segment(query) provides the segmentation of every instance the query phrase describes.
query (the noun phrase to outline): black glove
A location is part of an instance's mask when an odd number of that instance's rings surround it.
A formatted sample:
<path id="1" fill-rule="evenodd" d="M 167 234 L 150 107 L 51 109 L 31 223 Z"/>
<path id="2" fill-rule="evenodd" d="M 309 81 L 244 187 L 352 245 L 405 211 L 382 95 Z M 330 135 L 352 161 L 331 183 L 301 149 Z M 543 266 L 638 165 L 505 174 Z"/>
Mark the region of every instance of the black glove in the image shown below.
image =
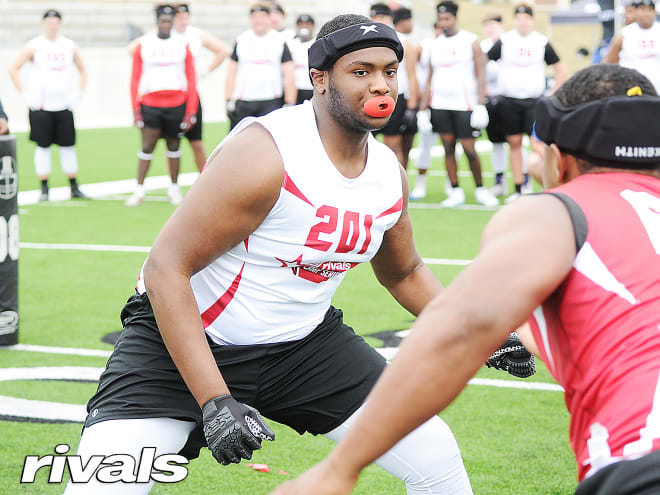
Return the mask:
<path id="1" fill-rule="evenodd" d="M 203 428 L 208 447 L 217 461 L 225 466 L 231 463 L 240 463 L 241 458 L 251 459 L 253 450 L 261 449 L 261 439 L 273 441 L 275 437 L 274 433 L 265 422 L 257 410 L 237 401 L 230 395 L 224 395 L 215 398 L 205 403 L 202 409 L 203 421 Z"/>
<path id="2" fill-rule="evenodd" d="M 516 332 L 512 332 L 502 347 L 493 353 L 486 362 L 486 366 L 505 371 L 514 376 L 521 378 L 526 378 L 531 376 L 536 373 L 534 356 L 523 346 L 521 341 Z"/>
<path id="3" fill-rule="evenodd" d="M 407 108 L 402 116 L 401 123 L 398 130 L 402 133 L 412 133 L 416 132 L 417 118 L 417 110 L 415 109 Z"/>

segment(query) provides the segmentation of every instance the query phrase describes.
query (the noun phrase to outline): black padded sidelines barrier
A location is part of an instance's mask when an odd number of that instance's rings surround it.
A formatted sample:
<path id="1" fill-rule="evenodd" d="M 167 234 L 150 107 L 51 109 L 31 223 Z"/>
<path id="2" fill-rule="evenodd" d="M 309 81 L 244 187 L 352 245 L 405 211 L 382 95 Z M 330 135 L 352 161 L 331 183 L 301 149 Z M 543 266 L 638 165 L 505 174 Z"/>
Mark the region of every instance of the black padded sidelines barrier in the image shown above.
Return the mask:
<path id="1" fill-rule="evenodd" d="M 18 343 L 18 269 L 19 247 L 19 224 L 17 199 L 18 187 L 18 178 L 16 156 L 16 141 L 13 135 L 0 135 L 0 345 L 12 345 Z"/>

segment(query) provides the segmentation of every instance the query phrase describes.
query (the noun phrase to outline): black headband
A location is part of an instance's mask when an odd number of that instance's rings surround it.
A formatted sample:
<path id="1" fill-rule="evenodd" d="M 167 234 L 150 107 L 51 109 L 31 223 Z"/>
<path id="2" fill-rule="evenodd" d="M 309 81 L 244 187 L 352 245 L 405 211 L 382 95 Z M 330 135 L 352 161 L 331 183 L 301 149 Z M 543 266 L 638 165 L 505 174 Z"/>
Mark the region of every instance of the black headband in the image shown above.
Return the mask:
<path id="1" fill-rule="evenodd" d="M 180 4 L 176 6 L 175 9 L 177 13 L 189 13 L 190 11 L 189 6 L 186 4 Z"/>
<path id="2" fill-rule="evenodd" d="M 264 12 L 268 14 L 270 14 L 270 10 L 267 6 L 257 5 L 251 8 L 249 12 L 252 14 L 258 12 Z"/>
<path id="3" fill-rule="evenodd" d="M 563 105 L 557 97 L 552 96 L 540 99 L 536 106 L 536 120 L 535 129 L 537 137 L 547 144 L 555 143 L 561 150 L 598 165 L 619 168 L 636 168 L 655 167 L 660 161 L 660 96 L 616 96 L 595 100 L 578 106 L 570 107 Z"/>
<path id="4" fill-rule="evenodd" d="M 458 9 L 458 5 L 456 3 L 452 2 L 442 2 L 437 5 L 436 9 L 438 14 L 445 13 L 449 13 L 456 17 Z"/>
<path id="5" fill-rule="evenodd" d="M 514 15 L 517 14 L 526 14 L 530 16 L 533 16 L 533 11 L 531 7 L 524 5 L 520 5 L 514 9 Z"/>
<path id="6" fill-rule="evenodd" d="M 398 9 L 394 10 L 393 15 L 393 21 L 395 25 L 399 22 L 413 18 L 412 17 L 412 11 L 407 8 L 403 7 Z"/>
<path id="7" fill-rule="evenodd" d="M 48 9 L 43 15 L 43 19 L 45 19 L 51 17 L 55 17 L 60 19 L 61 21 L 62 17 L 62 16 L 60 12 L 56 10 L 52 9 Z"/>
<path id="8" fill-rule="evenodd" d="M 339 58 L 351 52 L 370 47 L 384 47 L 391 48 L 395 53 L 399 62 L 403 59 L 403 47 L 394 29 L 382 23 L 357 24 L 340 29 L 316 40 L 310 47 L 308 51 L 309 67 L 321 70 L 329 70 Z"/>
<path id="9" fill-rule="evenodd" d="M 635 0 L 632 2 L 632 6 L 636 7 L 636 8 L 644 6 L 655 8 L 655 2 L 652 0 Z"/>

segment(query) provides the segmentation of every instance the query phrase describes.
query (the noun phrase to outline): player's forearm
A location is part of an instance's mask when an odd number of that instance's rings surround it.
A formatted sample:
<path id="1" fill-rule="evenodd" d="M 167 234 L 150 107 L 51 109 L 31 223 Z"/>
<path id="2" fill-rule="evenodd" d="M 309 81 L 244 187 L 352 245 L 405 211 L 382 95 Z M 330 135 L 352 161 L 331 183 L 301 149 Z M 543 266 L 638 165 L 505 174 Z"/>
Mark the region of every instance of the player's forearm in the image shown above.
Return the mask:
<path id="1" fill-rule="evenodd" d="M 211 399 L 229 392 L 209 347 L 188 276 L 170 267 L 164 268 L 162 263 L 150 257 L 144 267 L 144 280 L 148 295 L 164 342 L 181 375 L 200 407 Z"/>
<path id="2" fill-rule="evenodd" d="M 396 300 L 406 309 L 416 316 L 420 314 L 423 308 L 435 297 L 443 290 L 442 284 L 428 267 L 425 264 L 421 263 L 404 278 L 394 283 L 386 285 L 389 291 Z"/>
<path id="3" fill-rule="evenodd" d="M 567 70 L 564 64 L 560 61 L 555 64 L 555 83 L 551 91 L 551 94 L 554 94 L 559 87 L 563 84 L 567 77 Z"/>
<path id="4" fill-rule="evenodd" d="M 19 93 L 23 93 L 23 88 L 19 75 L 19 70 L 15 66 L 11 66 L 9 69 L 9 75 L 14 85 Z"/>
<path id="5" fill-rule="evenodd" d="M 294 79 L 295 69 L 293 63 L 287 63 L 291 65 L 284 68 L 284 102 L 288 104 L 295 104 L 296 100 L 297 92 L 295 85 L 295 77 Z"/>
<path id="6" fill-rule="evenodd" d="M 236 64 L 232 59 L 227 68 L 226 80 L 225 85 L 225 100 L 229 100 L 233 98 L 235 87 L 237 68 Z"/>

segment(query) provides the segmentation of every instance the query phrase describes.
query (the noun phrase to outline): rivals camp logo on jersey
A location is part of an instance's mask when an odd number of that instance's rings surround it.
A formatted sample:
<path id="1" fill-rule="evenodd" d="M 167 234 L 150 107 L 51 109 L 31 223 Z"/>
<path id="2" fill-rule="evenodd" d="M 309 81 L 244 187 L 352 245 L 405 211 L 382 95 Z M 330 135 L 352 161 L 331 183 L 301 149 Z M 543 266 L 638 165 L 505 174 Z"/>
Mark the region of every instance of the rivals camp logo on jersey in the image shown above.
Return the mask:
<path id="1" fill-rule="evenodd" d="M 329 261 L 320 263 L 304 264 L 302 261 L 302 254 L 293 261 L 289 261 L 275 257 L 275 259 L 281 263 L 281 267 L 286 267 L 291 268 L 293 275 L 315 283 L 319 283 L 324 282 L 336 276 L 341 274 L 358 265 L 359 263 L 336 261 Z"/>

